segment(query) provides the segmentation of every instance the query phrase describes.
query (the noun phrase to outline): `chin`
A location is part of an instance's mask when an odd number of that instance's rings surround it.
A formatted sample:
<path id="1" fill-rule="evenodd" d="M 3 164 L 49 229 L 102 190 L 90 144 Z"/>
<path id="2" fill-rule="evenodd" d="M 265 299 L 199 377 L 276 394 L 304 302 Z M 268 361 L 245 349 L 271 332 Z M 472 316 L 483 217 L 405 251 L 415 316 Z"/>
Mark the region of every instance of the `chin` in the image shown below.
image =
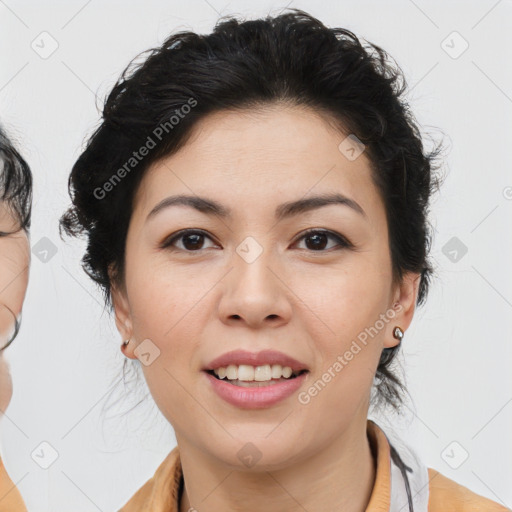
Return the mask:
<path id="1" fill-rule="evenodd" d="M 247 436 L 234 436 L 233 440 L 227 440 L 223 443 L 215 443 L 215 448 L 213 451 L 211 440 L 206 442 L 211 456 L 223 463 L 231 469 L 242 470 L 248 470 L 256 472 L 263 471 L 273 471 L 283 469 L 287 467 L 295 461 L 300 456 L 296 451 L 298 444 L 290 441 L 289 436 L 287 445 L 278 438 L 272 440 L 265 438 L 272 429 L 265 428 L 265 432 L 257 436 L 251 436 L 249 432 Z"/>

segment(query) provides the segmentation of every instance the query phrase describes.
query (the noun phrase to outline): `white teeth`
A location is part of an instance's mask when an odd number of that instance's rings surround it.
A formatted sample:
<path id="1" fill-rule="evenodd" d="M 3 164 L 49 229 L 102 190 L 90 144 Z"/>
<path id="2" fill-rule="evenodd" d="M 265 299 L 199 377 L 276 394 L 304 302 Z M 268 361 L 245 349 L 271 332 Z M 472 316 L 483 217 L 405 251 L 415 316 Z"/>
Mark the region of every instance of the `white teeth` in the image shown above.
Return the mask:
<path id="1" fill-rule="evenodd" d="M 291 367 L 283 367 L 282 371 L 282 375 L 284 378 L 288 378 L 292 375 L 292 371 Z"/>
<path id="2" fill-rule="evenodd" d="M 271 374 L 272 378 L 276 378 L 275 379 L 281 378 L 282 374 L 282 367 L 279 365 L 272 365 Z"/>
<path id="3" fill-rule="evenodd" d="M 234 365 L 229 365 L 226 369 L 226 378 L 230 380 L 236 380 L 238 375 L 238 367 Z"/>
<path id="4" fill-rule="evenodd" d="M 214 373 L 221 379 L 227 378 L 228 380 L 253 381 L 258 381 L 260 382 L 269 381 L 273 379 L 290 378 L 293 372 L 291 367 L 286 366 L 284 367 L 277 364 L 271 365 L 268 364 L 254 367 L 250 365 L 229 365 L 226 367 L 221 367 L 214 370 Z"/>
<path id="5" fill-rule="evenodd" d="M 268 365 L 264 365 L 255 367 L 254 376 L 254 380 L 257 381 L 267 381 L 271 380 L 272 376 L 272 371 L 271 366 L 267 364 Z M 239 380 L 245 380 L 243 379 L 239 378 L 241 379 Z M 276 378 L 280 378 L 280 376 Z"/>
<path id="6" fill-rule="evenodd" d="M 238 380 L 247 381 L 253 381 L 255 373 L 254 368 L 253 366 L 245 365 L 240 365 L 238 368 Z"/>

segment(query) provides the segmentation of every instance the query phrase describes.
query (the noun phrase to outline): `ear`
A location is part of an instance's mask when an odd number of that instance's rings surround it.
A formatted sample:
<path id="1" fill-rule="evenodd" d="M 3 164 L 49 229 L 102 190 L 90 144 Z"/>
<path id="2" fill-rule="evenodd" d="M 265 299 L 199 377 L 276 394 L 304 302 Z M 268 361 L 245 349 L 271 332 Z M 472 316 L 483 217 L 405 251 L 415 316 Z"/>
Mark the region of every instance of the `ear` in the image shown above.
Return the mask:
<path id="1" fill-rule="evenodd" d="M 399 340 L 393 336 L 393 332 L 396 326 L 400 327 L 404 333 L 411 323 L 414 315 L 421 277 L 420 273 L 407 272 L 403 277 L 402 282 L 395 291 L 391 304 L 391 308 L 395 311 L 395 316 L 390 320 L 388 324 L 390 332 L 386 336 L 384 342 L 384 348 L 391 348 L 399 344 Z"/>
<path id="2" fill-rule="evenodd" d="M 112 268 L 109 268 L 109 272 L 112 304 L 114 309 L 116 326 L 121 336 L 123 341 L 130 340 L 133 334 L 133 329 L 131 313 L 126 291 L 123 287 L 117 284 Z M 121 350 L 124 355 L 132 359 L 137 359 L 134 354 L 135 344 L 134 340 L 132 340 L 127 346 L 121 345 Z"/>

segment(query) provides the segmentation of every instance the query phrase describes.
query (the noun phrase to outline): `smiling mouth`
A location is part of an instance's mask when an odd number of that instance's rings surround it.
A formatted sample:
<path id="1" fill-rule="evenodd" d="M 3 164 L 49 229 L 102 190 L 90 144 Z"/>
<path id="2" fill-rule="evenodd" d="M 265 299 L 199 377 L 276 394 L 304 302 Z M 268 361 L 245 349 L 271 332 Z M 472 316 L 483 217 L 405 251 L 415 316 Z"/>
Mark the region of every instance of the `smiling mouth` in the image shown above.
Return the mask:
<path id="1" fill-rule="evenodd" d="M 226 377 L 222 379 L 212 370 L 204 370 L 218 380 L 220 380 L 235 386 L 246 387 L 259 387 L 270 386 L 278 384 L 278 383 L 292 380 L 303 374 L 309 371 L 305 369 L 293 374 L 287 378 L 284 377 L 262 381 L 255 381 L 253 380 L 247 381 L 236 379 L 231 380 Z"/>

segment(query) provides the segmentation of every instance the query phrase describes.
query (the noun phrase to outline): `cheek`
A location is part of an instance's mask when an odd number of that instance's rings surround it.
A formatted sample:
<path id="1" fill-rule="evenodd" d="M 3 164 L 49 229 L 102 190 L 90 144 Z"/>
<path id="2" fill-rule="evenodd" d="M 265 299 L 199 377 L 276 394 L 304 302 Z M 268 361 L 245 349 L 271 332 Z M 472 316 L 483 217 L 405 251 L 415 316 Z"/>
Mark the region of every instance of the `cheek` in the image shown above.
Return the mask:
<path id="1" fill-rule="evenodd" d="M 390 277 L 385 272 L 372 270 L 375 266 L 355 264 L 337 272 L 330 272 L 328 278 L 317 275 L 315 279 L 302 277 L 295 279 L 294 289 L 304 302 L 298 314 L 312 344 L 312 349 L 318 358 L 318 366 L 312 379 L 304 399 L 311 413 L 317 414 L 321 417 L 330 414 L 335 422 L 343 420 L 337 415 L 352 414 L 368 398 L 382 349 L 383 335 L 390 329 L 385 329 L 388 323 L 394 320 L 382 316 L 386 311 Z"/>
<path id="2" fill-rule="evenodd" d="M 12 382 L 10 373 L 9 368 L 5 360 L 1 354 L 0 356 L 0 411 L 4 412 L 9 404 L 12 394 Z"/>
<path id="3" fill-rule="evenodd" d="M 162 260 L 133 244 L 127 250 L 126 270 L 127 287 L 136 339 L 148 338 L 157 340 L 161 340 L 172 334 L 172 330 L 181 325 L 178 321 L 190 309 L 193 298 L 195 283 L 193 276 L 189 276 L 184 268 L 177 268 Z"/>
<path id="4" fill-rule="evenodd" d="M 332 348 L 341 349 L 361 332 L 374 325 L 382 313 L 386 311 L 391 276 L 381 271 L 376 271 L 370 266 L 360 266 L 355 264 L 339 270 L 331 269 L 323 274 L 317 271 L 316 274 L 303 272 L 292 282 L 291 287 L 303 303 L 301 317 L 308 322 L 308 326 L 317 334 L 311 339 L 330 339 Z"/>
<path id="5" fill-rule="evenodd" d="M 164 349 L 178 339 L 183 340 L 189 339 L 193 341 L 200 321 L 198 317 L 204 313 L 204 308 L 201 308 L 201 301 L 208 301 L 207 293 L 211 286 L 203 285 L 186 271 L 172 272 L 168 270 L 164 272 L 153 271 L 151 275 L 139 275 L 138 279 L 133 281 L 129 294 L 134 324 L 136 332 L 136 339 L 151 338 Z"/>
<path id="6" fill-rule="evenodd" d="M 162 266 L 154 265 L 149 272 L 132 272 L 128 291 L 132 316 L 134 337 L 138 343 L 148 339 L 158 348 L 158 357 L 150 365 L 142 367 L 147 384 L 156 403 L 170 421 L 172 417 L 172 411 L 180 409 L 190 398 L 184 390 L 198 370 L 195 364 L 202 327 L 207 320 L 203 316 L 207 314 L 206 308 L 201 308 L 200 299 L 206 300 L 209 287 L 198 282 L 186 270 L 172 271 Z"/>
<path id="7" fill-rule="evenodd" d="M 30 258 L 30 252 L 29 243 L 26 235 L 16 235 L 16 238 L 10 239 L 0 240 L 0 302 L 7 304 L 17 315 L 21 311 L 28 283 Z"/>

